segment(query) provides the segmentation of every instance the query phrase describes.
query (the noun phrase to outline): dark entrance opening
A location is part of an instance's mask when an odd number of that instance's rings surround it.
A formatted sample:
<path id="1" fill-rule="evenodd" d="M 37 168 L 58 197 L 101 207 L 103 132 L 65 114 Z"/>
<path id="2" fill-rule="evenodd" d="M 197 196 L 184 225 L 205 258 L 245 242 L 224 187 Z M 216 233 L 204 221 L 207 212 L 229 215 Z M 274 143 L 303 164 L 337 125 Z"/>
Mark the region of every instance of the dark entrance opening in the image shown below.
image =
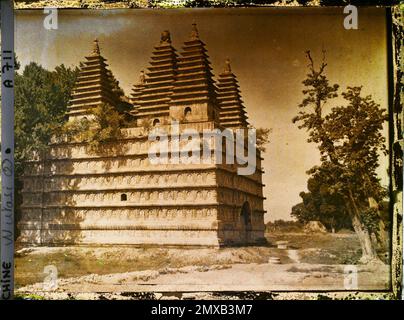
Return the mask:
<path id="1" fill-rule="evenodd" d="M 251 234 L 250 234 L 252 229 L 251 218 L 251 209 L 250 205 L 248 201 L 245 201 L 241 209 L 241 222 L 242 226 L 241 233 L 242 241 L 245 242 L 249 242 Z"/>
<path id="2" fill-rule="evenodd" d="M 192 111 L 190 107 L 186 107 L 184 110 L 184 120 L 189 121 L 191 117 L 192 113 Z"/>

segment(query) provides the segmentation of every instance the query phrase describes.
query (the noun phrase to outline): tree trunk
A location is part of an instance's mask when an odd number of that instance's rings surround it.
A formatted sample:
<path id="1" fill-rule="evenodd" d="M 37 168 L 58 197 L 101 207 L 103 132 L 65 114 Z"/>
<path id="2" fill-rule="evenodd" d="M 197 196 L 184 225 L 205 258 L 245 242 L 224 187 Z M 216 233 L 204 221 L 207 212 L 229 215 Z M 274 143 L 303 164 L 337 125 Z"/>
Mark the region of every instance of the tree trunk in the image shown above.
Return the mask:
<path id="1" fill-rule="evenodd" d="M 365 264 L 374 261 L 380 260 L 377 255 L 376 251 L 372 243 L 371 235 L 367 229 L 363 227 L 361 220 L 360 221 L 359 211 L 354 198 L 351 191 L 349 191 L 349 200 L 348 211 L 351 218 L 353 228 L 359 239 L 362 251 L 362 256 L 359 262 Z"/>
<path id="2" fill-rule="evenodd" d="M 386 242 L 385 225 L 381 216 L 378 203 L 376 201 L 373 197 L 369 197 L 368 200 L 370 209 L 371 208 L 373 208 L 377 210 L 378 214 L 379 222 L 378 224 L 379 230 L 377 235 L 375 235 L 377 242 L 378 246 L 382 248 L 385 248 L 386 246 Z"/>

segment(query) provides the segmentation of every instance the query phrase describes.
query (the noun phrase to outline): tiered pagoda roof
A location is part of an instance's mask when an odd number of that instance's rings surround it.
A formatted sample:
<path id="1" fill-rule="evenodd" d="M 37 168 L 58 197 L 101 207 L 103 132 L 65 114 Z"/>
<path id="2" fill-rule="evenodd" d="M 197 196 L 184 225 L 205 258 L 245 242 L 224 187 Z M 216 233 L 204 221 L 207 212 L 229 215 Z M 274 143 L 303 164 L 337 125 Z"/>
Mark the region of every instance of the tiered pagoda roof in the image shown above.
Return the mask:
<path id="1" fill-rule="evenodd" d="M 229 128 L 236 128 L 247 127 L 248 125 L 247 117 L 241 96 L 238 83 L 236 76 L 232 73 L 230 64 L 229 60 L 226 60 L 226 65 L 223 73 L 220 74 L 218 80 L 218 85 L 217 95 L 218 103 L 220 107 L 220 122 L 224 127 Z"/>
<path id="2" fill-rule="evenodd" d="M 106 59 L 101 56 L 98 41 L 96 38 L 93 44 L 93 49 L 91 54 L 85 57 L 86 61 L 83 62 L 74 88 L 72 92 L 72 97 L 69 103 L 67 115 L 70 117 L 81 116 L 86 116 L 91 114 L 93 109 L 101 104 L 106 103 L 116 106 L 119 102 L 119 98 L 115 92 L 116 82 L 111 72 L 107 67 Z"/>
<path id="3" fill-rule="evenodd" d="M 142 118 L 166 116 L 169 116 L 170 99 L 176 74 L 176 70 L 177 56 L 176 51 L 171 44 L 171 39 L 169 31 L 164 31 L 161 36 L 161 42 L 154 48 L 146 77 L 141 78 L 141 84 L 135 85 L 132 96 L 132 102 L 134 102 L 136 111 L 135 112 L 138 118 Z"/>
<path id="4" fill-rule="evenodd" d="M 193 24 L 193 29 L 189 40 L 184 43 L 183 49 L 177 63 L 177 76 L 174 85 L 173 93 L 171 97 L 171 103 L 174 105 L 188 103 L 211 103 L 214 107 L 216 104 L 216 90 L 207 53 L 204 43 L 200 40 L 196 24 Z"/>
<path id="5" fill-rule="evenodd" d="M 248 126 L 248 120 L 241 96 L 236 76 L 232 73 L 229 61 L 227 59 L 225 70 L 219 76 L 216 84 L 214 80 L 205 44 L 200 40 L 197 28 L 194 23 L 189 41 L 185 41 L 180 56 L 176 55 L 176 51 L 171 44 L 170 32 L 166 31 L 162 33 L 160 44 L 154 48 L 149 68 L 146 74 L 142 71 L 139 82 L 133 86 L 131 97 L 133 108 L 131 112 L 137 118 L 152 118 L 164 116 L 169 116 L 170 106 L 204 103 L 208 103 L 217 113 L 221 125 L 228 128 L 244 128 Z"/>
<path id="6" fill-rule="evenodd" d="M 133 86 L 132 92 L 130 100 L 131 101 L 133 105 L 133 110 L 132 108 L 131 114 L 135 116 L 138 114 L 140 105 L 138 101 L 142 95 L 142 91 L 145 85 L 145 75 L 143 69 L 140 74 L 139 81 L 138 83 Z"/>

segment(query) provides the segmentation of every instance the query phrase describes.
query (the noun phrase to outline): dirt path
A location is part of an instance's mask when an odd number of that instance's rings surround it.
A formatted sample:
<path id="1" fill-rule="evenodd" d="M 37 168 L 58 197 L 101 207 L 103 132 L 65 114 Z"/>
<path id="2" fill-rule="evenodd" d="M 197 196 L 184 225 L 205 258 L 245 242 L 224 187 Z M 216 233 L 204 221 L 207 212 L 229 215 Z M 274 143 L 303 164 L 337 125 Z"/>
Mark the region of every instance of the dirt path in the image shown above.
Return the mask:
<path id="1" fill-rule="evenodd" d="M 58 269 L 58 290 L 53 294 L 66 294 L 70 292 L 119 292 L 234 291 L 316 290 L 356 290 L 354 280 L 351 287 L 346 288 L 349 279 L 344 271 L 347 265 L 356 264 L 360 257 L 360 246 L 355 234 L 340 235 L 324 234 L 307 236 L 301 233 L 268 234 L 269 246 L 230 248 L 166 248 L 121 246 L 101 247 L 47 247 L 27 248 L 17 251 L 16 260 L 16 284 L 20 292 L 39 293 L 44 291 L 45 267 L 52 266 Z M 357 288 L 361 290 L 384 290 L 389 288 L 390 266 L 382 264 L 371 266 L 357 265 Z M 289 242 L 287 249 L 278 248 L 275 244 L 280 240 Z"/>
<path id="2" fill-rule="evenodd" d="M 139 291 L 143 292 L 152 291 L 220 291 L 255 290 L 259 291 L 278 290 L 341 290 L 348 289 L 355 290 L 355 288 L 344 288 L 345 279 L 344 270 L 345 265 L 327 265 L 297 264 L 275 265 L 265 263 L 261 264 L 252 263 L 250 264 L 236 264 L 229 266 L 222 266 L 198 267 L 192 266 L 180 268 L 165 268 L 158 271 L 150 270 L 102 275 L 89 275 L 81 277 L 65 279 L 59 279 L 57 292 L 110 292 Z M 371 266 L 358 266 L 358 287 L 362 290 L 380 290 L 389 288 L 388 277 L 389 267 L 384 265 Z M 37 293 L 43 291 L 43 282 L 18 289 L 22 292 L 30 292 Z"/>

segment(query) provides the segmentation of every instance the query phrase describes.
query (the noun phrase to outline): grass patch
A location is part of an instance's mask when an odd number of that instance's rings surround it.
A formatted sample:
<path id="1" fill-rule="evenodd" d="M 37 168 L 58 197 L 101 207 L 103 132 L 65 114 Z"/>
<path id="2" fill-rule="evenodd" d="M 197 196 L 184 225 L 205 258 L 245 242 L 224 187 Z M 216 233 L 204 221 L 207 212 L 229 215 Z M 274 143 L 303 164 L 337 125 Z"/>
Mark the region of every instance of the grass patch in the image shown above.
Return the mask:
<path id="1" fill-rule="evenodd" d="M 195 266 L 202 272 L 210 267 L 220 265 L 229 267 L 234 264 L 247 264 L 254 263 L 261 264 L 268 263 L 269 258 L 279 258 L 282 265 L 295 262 L 288 257 L 288 250 L 279 249 L 273 246 L 278 241 L 288 241 L 288 249 L 297 249 L 300 262 L 308 264 L 322 264 L 326 265 L 345 264 L 356 264 L 361 256 L 360 244 L 355 234 L 308 234 L 292 232 L 274 232 L 266 235 L 269 242 L 267 246 L 228 248 L 161 248 L 151 247 L 135 248 L 130 246 L 41 248 L 26 250 L 21 254 L 16 255 L 16 288 L 43 281 L 46 276 L 43 272 L 45 266 L 52 265 L 56 266 L 59 278 L 78 277 L 94 273 L 99 275 L 149 270 L 163 273 L 175 269 L 190 266 Z M 292 267 L 289 272 L 300 272 Z"/>
<path id="2" fill-rule="evenodd" d="M 77 277 L 92 274 L 107 274 L 149 270 L 163 271 L 169 268 L 179 268 L 189 266 L 197 266 L 199 271 L 203 271 L 214 265 L 229 265 L 237 263 L 266 263 L 270 256 L 278 256 L 284 264 L 291 262 L 284 251 L 268 247 L 225 248 L 221 249 L 207 248 L 166 248 L 162 249 L 153 247 L 145 248 L 137 248 L 129 247 L 76 247 L 54 248 L 39 248 L 25 254 L 16 255 L 16 288 L 43 281 L 46 275 L 42 272 L 47 265 L 54 265 L 57 269 L 59 278 Z"/>

